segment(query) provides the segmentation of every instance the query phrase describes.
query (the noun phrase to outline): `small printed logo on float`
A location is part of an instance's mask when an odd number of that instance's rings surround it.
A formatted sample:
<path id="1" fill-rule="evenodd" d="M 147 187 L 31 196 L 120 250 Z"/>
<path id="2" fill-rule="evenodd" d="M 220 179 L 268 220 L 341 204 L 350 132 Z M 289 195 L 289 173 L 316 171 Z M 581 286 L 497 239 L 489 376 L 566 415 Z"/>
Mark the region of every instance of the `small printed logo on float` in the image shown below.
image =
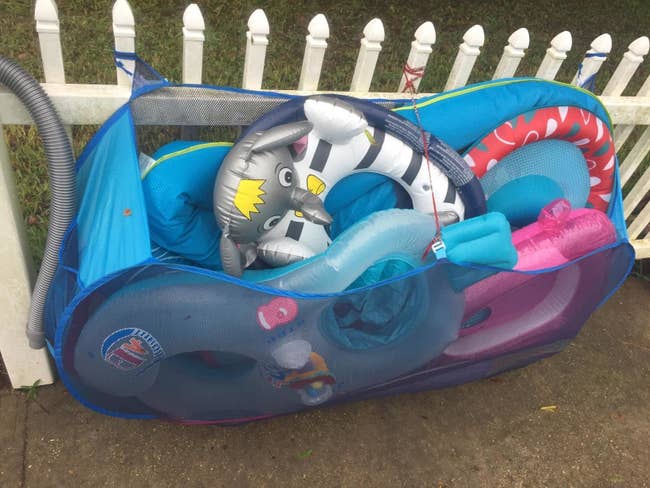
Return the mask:
<path id="1" fill-rule="evenodd" d="M 123 371 L 129 371 L 137 369 L 146 364 L 149 365 L 161 360 L 164 356 L 164 351 L 156 339 L 148 332 L 138 328 L 125 328 L 117 331 L 108 336 L 103 342 L 101 348 L 102 358 L 114 367 Z"/>

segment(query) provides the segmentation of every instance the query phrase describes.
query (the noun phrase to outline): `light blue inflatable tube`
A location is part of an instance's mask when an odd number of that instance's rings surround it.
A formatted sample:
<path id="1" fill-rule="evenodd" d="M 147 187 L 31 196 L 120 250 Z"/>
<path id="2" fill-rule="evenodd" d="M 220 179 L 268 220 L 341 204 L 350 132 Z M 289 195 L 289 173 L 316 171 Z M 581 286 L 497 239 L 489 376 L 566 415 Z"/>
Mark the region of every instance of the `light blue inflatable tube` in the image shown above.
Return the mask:
<path id="1" fill-rule="evenodd" d="M 245 272 L 243 278 L 248 281 L 259 283 L 275 288 L 316 294 L 337 293 L 346 289 L 371 266 L 385 259 L 395 259 L 405 262 L 407 267 L 414 268 L 423 264 L 421 257 L 435 234 L 435 221 L 433 217 L 413 210 L 394 209 L 375 213 L 351 227 L 339 236 L 324 253 L 282 268 Z"/>
<path id="2" fill-rule="evenodd" d="M 436 232 L 434 217 L 412 210 L 392 209 L 374 213 L 354 225 L 335 239 L 332 244 L 324 253 L 286 267 L 264 270 L 249 270 L 243 274 L 244 279 L 274 288 L 316 294 L 337 293 L 347 289 L 372 266 L 389 260 L 402 262 L 402 269 L 413 269 L 425 264 L 422 257 Z M 517 254 L 512 243 L 509 223 L 501 213 L 490 213 L 442 228 L 442 238 L 446 246 L 446 253 L 454 263 L 469 263 L 511 269 L 516 264 Z M 429 260 L 433 259 L 433 255 L 429 253 Z"/>

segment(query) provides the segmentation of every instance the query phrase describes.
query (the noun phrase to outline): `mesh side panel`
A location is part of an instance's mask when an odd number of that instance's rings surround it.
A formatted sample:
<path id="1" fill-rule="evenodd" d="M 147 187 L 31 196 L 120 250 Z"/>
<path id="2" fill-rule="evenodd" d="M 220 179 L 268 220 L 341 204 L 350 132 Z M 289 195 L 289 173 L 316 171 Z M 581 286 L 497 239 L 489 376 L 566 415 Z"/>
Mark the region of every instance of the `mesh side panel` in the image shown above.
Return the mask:
<path id="1" fill-rule="evenodd" d="M 426 366 L 407 375 L 352 395 L 355 400 L 452 386 L 501 373 L 507 370 L 518 368 L 561 351 L 577 334 L 593 312 L 619 287 L 629 272 L 633 258 L 632 249 L 627 243 L 602 251 L 556 269 L 532 275 L 502 271 L 465 289 L 466 304 L 464 320 L 478 315 L 476 311 L 487 311 L 469 327 L 461 331 L 459 338 Z"/>
<path id="2" fill-rule="evenodd" d="M 135 90 L 140 89 L 146 86 L 159 85 L 167 83 L 165 79 L 153 68 L 149 65 L 141 60 L 136 58 L 134 71 L 133 74 L 133 89 Z M 128 59 L 127 57 L 122 59 Z"/>
<path id="3" fill-rule="evenodd" d="M 220 125 L 230 126 L 235 125 L 249 125 L 267 112 L 290 99 L 290 96 L 274 95 L 269 95 L 218 89 L 219 88 L 187 87 L 165 87 L 141 96 L 132 102 L 132 111 L 135 123 L 139 125 L 192 125 L 197 126 Z M 394 102 L 387 101 L 380 104 L 388 108 L 395 106 Z"/>
<path id="4" fill-rule="evenodd" d="M 627 274 L 632 257 L 631 246 L 624 244 L 595 253 L 580 261 L 534 275 L 503 271 L 462 291 L 455 290 L 458 279 L 485 277 L 485 271 L 443 263 L 395 282 L 334 296 L 308 297 L 266 294 L 263 290 L 243 286 L 214 274 L 196 274 L 189 268 L 181 270 L 157 265 L 131 270 L 97 288 L 80 302 L 56 345 L 57 363 L 70 390 L 93 407 L 122 415 L 150 414 L 189 421 L 241 422 L 339 401 L 453 385 L 511 369 L 559 351 L 576 333 L 602 300 L 618 287 Z M 408 322 L 396 336 L 393 329 L 384 332 L 387 340 L 358 349 L 346 346 L 332 328 L 348 317 L 351 304 L 362 312 L 361 316 L 388 321 L 395 316 Z M 471 326 L 460 331 L 460 324 L 484 309 L 490 310 Z"/>
<path id="5" fill-rule="evenodd" d="M 206 275 L 156 265 L 128 271 L 90 293 L 75 310 L 56 349 L 58 366 L 63 366 L 67 386 L 95 406 L 116 412 L 134 414 L 148 412 L 178 419 L 224 421 L 265 416 L 298 410 L 408 373 L 435 357 L 456 337 L 462 314 L 463 293 L 454 290 L 447 276 L 450 267 L 441 265 L 402 280 L 398 285 L 355 291 L 339 296 L 307 297 L 268 294 L 259 289 L 241 286 L 216 274 Z M 347 317 L 349 303 L 353 303 L 367 322 L 398 316 L 407 322 L 397 335 L 392 329 L 385 331 L 386 343 L 360 350 L 344 346 L 339 334 L 332 334 L 332 321 Z M 370 334 L 374 338 L 381 332 L 374 329 Z"/>

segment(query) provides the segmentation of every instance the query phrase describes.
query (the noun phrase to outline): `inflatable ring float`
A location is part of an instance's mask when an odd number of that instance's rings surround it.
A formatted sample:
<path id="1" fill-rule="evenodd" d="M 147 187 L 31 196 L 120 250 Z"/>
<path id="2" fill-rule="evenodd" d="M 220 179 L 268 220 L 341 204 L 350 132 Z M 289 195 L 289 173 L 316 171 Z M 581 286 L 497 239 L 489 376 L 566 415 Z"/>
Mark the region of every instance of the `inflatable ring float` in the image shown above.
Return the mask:
<path id="1" fill-rule="evenodd" d="M 558 106 L 538 109 L 524 113 L 504 123 L 492 131 L 464 155 L 465 160 L 475 174 L 480 178 L 489 170 L 506 156 L 521 147 L 541 140 L 556 139 L 571 142 L 582 151 L 589 174 L 590 189 L 588 199 L 589 206 L 606 212 L 611 198 L 616 158 L 613 140 L 607 124 L 590 111 L 580 108 L 568 106 Z"/>
<path id="2" fill-rule="evenodd" d="M 464 303 L 463 295 L 449 287 L 446 266 L 436 266 L 426 273 L 419 273 L 402 282 L 397 289 L 378 288 L 344 296 L 307 299 L 286 295 L 271 296 L 260 290 L 198 274 L 173 272 L 129 284 L 106 300 L 88 320 L 75 342 L 71 364 L 85 387 L 117 399 L 135 399 L 166 418 L 228 421 L 250 419 L 291 412 L 349 394 L 416 369 L 438 355 L 457 336 Z M 357 303 L 363 303 L 375 296 L 374 300 L 401 300 L 405 307 L 399 327 L 384 343 L 370 348 L 344 345 L 331 331 L 338 327 L 334 321 Z"/>
<path id="3" fill-rule="evenodd" d="M 86 385 L 111 396 L 136 398 L 150 408 L 172 418 L 202 418 L 214 420 L 262 416 L 290 412 L 394 378 L 425 365 L 457 337 L 464 302 L 462 293 L 455 291 L 443 264 L 388 286 L 370 286 L 338 297 L 321 293 L 343 290 L 369 267 L 398 261 L 417 265 L 435 227 L 431 218 L 414 210 L 394 209 L 376 213 L 339 236 L 325 254 L 281 269 L 246 271 L 265 286 L 294 287 L 307 292 L 322 292 L 305 299 L 295 294 L 270 295 L 259 286 L 243 287 L 208 276 L 175 272 L 137 279 L 108 298 L 87 321 L 74 347 L 74 367 Z M 409 237 L 400 239 L 408 228 L 415 229 Z M 361 258 L 355 255 L 363 247 Z"/>
<path id="4" fill-rule="evenodd" d="M 329 192 L 338 182 L 355 173 L 370 172 L 387 176 L 402 186 L 410 196 L 414 209 L 426 214 L 434 214 L 432 192 L 436 200 L 436 209 L 443 223 L 449 223 L 485 213 L 485 198 L 478 181 L 458 153 L 432 135 L 426 135 L 429 161 L 424 154 L 422 130 L 402 117 L 372 103 L 334 96 L 313 96 L 287 102 L 257 121 L 229 152 L 219 170 L 215 184 L 214 210 L 223 234 L 221 245 L 221 260 L 226 272 L 239 276 L 250 259 L 250 247 L 243 247 L 252 243 L 258 256 L 271 266 L 282 266 L 323 252 L 331 241 L 324 226 L 332 222 L 323 203 Z"/>

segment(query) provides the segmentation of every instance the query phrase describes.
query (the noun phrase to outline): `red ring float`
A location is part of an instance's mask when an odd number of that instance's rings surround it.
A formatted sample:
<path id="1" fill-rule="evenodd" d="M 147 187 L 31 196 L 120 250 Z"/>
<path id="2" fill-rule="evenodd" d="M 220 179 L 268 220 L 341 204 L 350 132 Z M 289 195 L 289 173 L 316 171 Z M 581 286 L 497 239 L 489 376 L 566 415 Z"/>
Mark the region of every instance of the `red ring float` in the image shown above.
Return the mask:
<path id="1" fill-rule="evenodd" d="M 559 139 L 571 142 L 580 148 L 585 158 L 589 173 L 591 186 L 588 201 L 593 207 L 606 212 L 611 197 L 615 164 L 615 150 L 613 140 L 607 124 L 591 112 L 577 107 L 557 106 L 529 111 L 514 118 L 498 127 L 469 150 L 464 158 L 477 177 L 481 177 L 500 160 L 516 149 L 530 143 L 548 139 Z"/>

